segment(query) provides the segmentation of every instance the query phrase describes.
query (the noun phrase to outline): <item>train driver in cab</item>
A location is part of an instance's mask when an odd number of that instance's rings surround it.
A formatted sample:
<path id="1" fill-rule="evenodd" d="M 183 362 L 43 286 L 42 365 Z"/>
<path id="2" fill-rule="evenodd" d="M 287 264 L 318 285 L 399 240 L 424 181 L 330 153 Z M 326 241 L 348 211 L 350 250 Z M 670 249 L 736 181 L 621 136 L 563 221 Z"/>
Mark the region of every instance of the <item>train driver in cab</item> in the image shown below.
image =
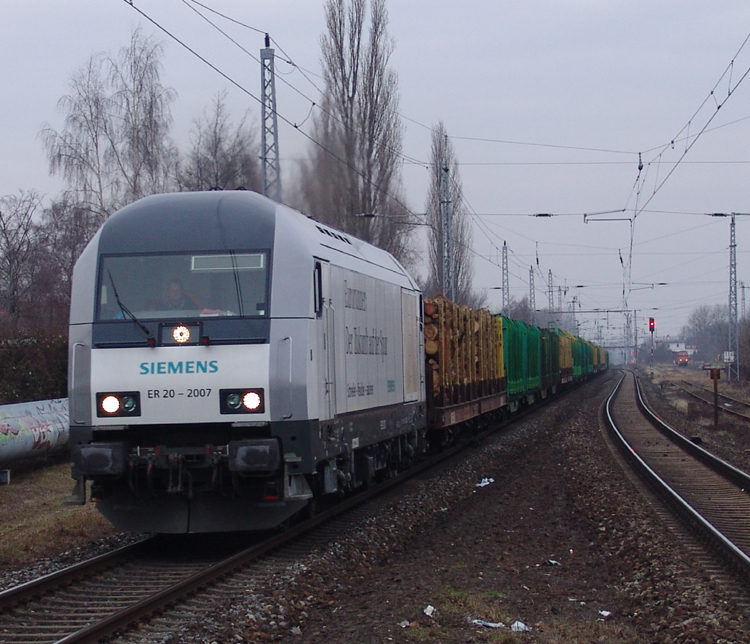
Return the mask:
<path id="1" fill-rule="evenodd" d="M 195 295 L 189 291 L 185 289 L 181 281 L 177 279 L 173 279 L 168 282 L 164 305 L 167 310 L 203 310 L 204 308 Z"/>

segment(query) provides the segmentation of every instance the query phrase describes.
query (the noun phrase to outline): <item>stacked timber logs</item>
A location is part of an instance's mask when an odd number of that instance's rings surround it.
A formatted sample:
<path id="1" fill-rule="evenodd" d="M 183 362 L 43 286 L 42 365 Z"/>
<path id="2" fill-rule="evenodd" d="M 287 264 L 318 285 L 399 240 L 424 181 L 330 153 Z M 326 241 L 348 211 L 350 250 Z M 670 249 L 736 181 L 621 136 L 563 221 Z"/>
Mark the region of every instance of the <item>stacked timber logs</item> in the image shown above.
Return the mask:
<path id="1" fill-rule="evenodd" d="M 492 316 L 487 309 L 474 310 L 466 306 L 460 306 L 441 296 L 424 301 L 424 332 L 428 388 L 437 406 L 444 406 L 472 401 L 498 392 L 503 374 L 502 339 L 502 318 Z"/>

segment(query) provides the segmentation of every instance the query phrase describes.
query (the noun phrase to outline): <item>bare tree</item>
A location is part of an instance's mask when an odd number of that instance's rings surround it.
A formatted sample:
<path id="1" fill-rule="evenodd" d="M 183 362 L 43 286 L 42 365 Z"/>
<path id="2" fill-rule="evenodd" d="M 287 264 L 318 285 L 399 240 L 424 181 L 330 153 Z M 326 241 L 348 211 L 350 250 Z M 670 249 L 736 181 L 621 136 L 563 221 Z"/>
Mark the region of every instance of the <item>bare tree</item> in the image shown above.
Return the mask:
<path id="1" fill-rule="evenodd" d="M 687 323 L 680 332 L 686 343 L 697 346 L 696 358 L 708 361 L 720 356 L 726 348 L 727 344 L 729 315 L 727 305 L 718 304 L 713 306 L 704 305 L 698 307 L 691 312 Z"/>
<path id="2" fill-rule="evenodd" d="M 174 186 L 174 175 L 177 152 L 169 138 L 172 121 L 170 105 L 176 98 L 175 90 L 163 86 L 160 79 L 163 45 L 152 38 L 143 36 L 139 28 L 132 32 L 129 45 L 121 49 L 117 58 L 107 56 L 108 80 L 112 90 L 113 128 L 115 135 L 115 143 L 112 147 L 115 163 L 123 180 L 123 195 L 126 203 L 146 195 L 162 192 Z"/>
<path id="3" fill-rule="evenodd" d="M 506 317 L 516 320 L 522 321 L 528 324 L 531 324 L 531 310 L 528 297 L 524 297 L 520 300 L 511 299 L 507 312 L 505 313 Z"/>
<path id="4" fill-rule="evenodd" d="M 400 173 L 403 130 L 398 114 L 398 81 L 396 73 L 387 66 L 395 44 L 386 32 L 388 19 L 385 0 L 326 0 L 325 9 L 327 31 L 321 37 L 322 58 L 325 86 L 320 111 L 315 119 L 314 138 L 320 145 L 312 149 L 309 160 L 301 167 L 301 197 L 305 208 L 311 215 L 389 251 L 402 261 L 409 264 L 413 258 L 410 243 L 411 223 L 408 209 L 403 203 Z"/>
<path id="5" fill-rule="evenodd" d="M 65 114 L 65 126 L 60 133 L 48 125 L 41 131 L 52 173 L 62 174 L 77 202 L 92 211 L 101 222 L 118 208 L 140 197 L 169 189 L 174 183 L 177 153 L 169 138 L 171 123 L 170 105 L 176 97 L 174 90 L 164 87 L 160 81 L 162 45 L 137 29 L 132 32 L 129 45 L 121 49 L 117 57 L 97 53 L 71 78 L 71 93 L 62 97 L 58 103 L 59 110 Z"/>
<path id="6" fill-rule="evenodd" d="M 87 208 L 80 206 L 69 194 L 65 194 L 43 211 L 41 222 L 37 228 L 39 237 L 38 250 L 33 260 L 35 269 L 31 292 L 33 296 L 29 304 L 29 316 L 35 326 L 40 326 L 62 332 L 66 328 L 70 302 L 70 293 L 73 269 L 76 261 L 98 227 L 97 220 Z"/>
<path id="7" fill-rule="evenodd" d="M 448 198 L 450 202 L 452 253 L 448 259 L 454 285 L 454 300 L 460 304 L 475 305 L 487 299 L 477 295 L 472 289 L 473 273 L 473 264 L 471 260 L 472 231 L 463 197 L 462 186 L 455 151 L 443 123 L 439 122 L 433 130 L 430 163 L 430 182 L 426 207 L 429 247 L 429 263 L 426 290 L 429 297 L 442 291 L 443 277 L 444 236 L 442 212 L 444 199 L 442 189 L 444 176 L 447 175 L 448 185 Z"/>
<path id="8" fill-rule="evenodd" d="M 18 328 L 21 315 L 23 302 L 29 295 L 31 289 L 34 271 L 34 264 L 32 260 L 39 244 L 38 232 L 33 218 L 40 205 L 40 198 L 35 191 L 21 192 L 19 196 L 12 195 L 0 197 L 0 296 L 8 326 L 13 329 Z"/>
<path id="9" fill-rule="evenodd" d="M 191 134 L 192 148 L 188 154 L 186 163 L 179 173 L 179 182 L 182 190 L 207 190 L 213 188 L 244 188 L 259 191 L 261 187 L 260 166 L 259 159 L 260 151 L 252 129 L 246 126 L 244 117 L 236 127 L 231 121 L 226 105 L 226 91 L 215 96 L 212 112 L 205 111 L 201 119 L 195 121 Z"/>

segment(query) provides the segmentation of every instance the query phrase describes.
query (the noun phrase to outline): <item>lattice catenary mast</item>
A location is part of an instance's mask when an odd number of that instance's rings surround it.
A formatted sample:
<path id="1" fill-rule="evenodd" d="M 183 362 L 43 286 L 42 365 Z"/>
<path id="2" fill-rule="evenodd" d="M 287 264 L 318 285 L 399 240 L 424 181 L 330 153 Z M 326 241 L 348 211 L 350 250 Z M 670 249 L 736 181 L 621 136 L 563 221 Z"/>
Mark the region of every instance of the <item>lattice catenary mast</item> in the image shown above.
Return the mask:
<path id="1" fill-rule="evenodd" d="M 455 296 L 454 290 L 453 261 L 452 218 L 452 205 L 450 185 L 450 175 L 449 168 L 447 164 L 447 154 L 448 138 L 446 134 L 445 141 L 446 158 L 443 160 L 441 176 L 441 205 L 442 239 L 443 244 L 442 253 L 442 292 L 449 300 L 453 301 Z"/>
<path id="2" fill-rule="evenodd" d="M 509 280 L 507 246 L 507 242 L 504 242 L 502 252 L 502 290 L 503 306 L 502 311 L 506 316 L 510 307 Z"/>
<path id="3" fill-rule="evenodd" d="M 553 282 L 553 278 L 551 269 L 549 269 L 548 274 L 548 326 L 552 329 L 555 325 L 555 318 L 553 313 L 554 309 L 554 299 Z"/>
<path id="4" fill-rule="evenodd" d="M 270 39 L 268 34 L 265 34 L 265 48 L 261 50 L 261 68 L 262 76 L 261 80 L 262 98 L 262 190 L 264 195 L 281 203 L 281 183 L 276 102 L 274 58 L 274 49 L 270 47 Z"/>
<path id="5" fill-rule="evenodd" d="M 733 378 L 739 382 L 740 359 L 739 348 L 738 311 L 737 282 L 736 237 L 736 215 L 745 215 L 749 213 L 723 213 L 709 213 L 715 217 L 730 217 L 730 269 L 729 273 L 728 340 L 727 352 L 731 355 L 727 361 L 727 377 L 730 382 Z"/>
<path id="6" fill-rule="evenodd" d="M 735 380 L 739 381 L 739 344 L 738 321 L 737 274 L 736 244 L 735 213 L 731 213 L 730 234 L 730 255 L 729 298 L 728 350 L 734 353 L 734 360 L 729 362 L 727 366 L 728 378 L 731 382 L 733 375 Z"/>

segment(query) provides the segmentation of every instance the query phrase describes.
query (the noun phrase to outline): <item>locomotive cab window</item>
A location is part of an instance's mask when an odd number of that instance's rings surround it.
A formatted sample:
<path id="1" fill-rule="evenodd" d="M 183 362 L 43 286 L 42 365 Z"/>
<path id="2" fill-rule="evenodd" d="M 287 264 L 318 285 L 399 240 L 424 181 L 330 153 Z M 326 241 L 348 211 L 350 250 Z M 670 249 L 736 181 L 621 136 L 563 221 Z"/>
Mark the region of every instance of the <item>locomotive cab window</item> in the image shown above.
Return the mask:
<path id="1" fill-rule="evenodd" d="M 97 320 L 127 319 L 133 316 L 141 319 L 156 319 L 200 317 L 268 317 L 268 254 L 264 252 L 237 252 L 152 255 L 103 256 L 100 261 L 99 290 L 97 301 Z"/>

